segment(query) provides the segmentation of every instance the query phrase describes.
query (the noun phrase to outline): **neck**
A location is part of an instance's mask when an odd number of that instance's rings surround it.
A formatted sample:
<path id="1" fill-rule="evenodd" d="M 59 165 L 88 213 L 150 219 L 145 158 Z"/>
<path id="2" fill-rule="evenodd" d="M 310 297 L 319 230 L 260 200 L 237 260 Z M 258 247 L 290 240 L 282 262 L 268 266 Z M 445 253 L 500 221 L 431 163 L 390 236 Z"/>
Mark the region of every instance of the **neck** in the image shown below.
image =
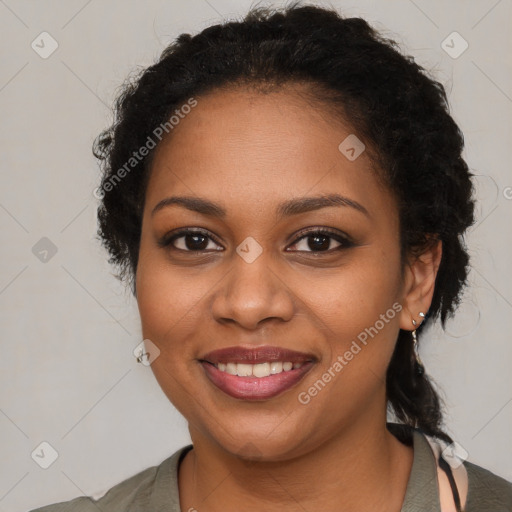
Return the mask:
<path id="1" fill-rule="evenodd" d="M 208 439 L 191 430 L 194 449 L 187 454 L 179 468 L 179 490 L 182 510 L 197 510 L 201 512 L 213 512 L 230 510 L 261 511 L 321 510 L 325 512 L 343 510 L 374 510 L 394 512 L 400 511 L 403 502 L 413 460 L 413 450 L 400 442 L 387 430 L 385 418 L 379 417 L 379 421 L 362 418 L 360 422 L 343 429 L 338 435 L 302 456 L 290 460 L 273 462 L 247 462 L 224 451 Z"/>

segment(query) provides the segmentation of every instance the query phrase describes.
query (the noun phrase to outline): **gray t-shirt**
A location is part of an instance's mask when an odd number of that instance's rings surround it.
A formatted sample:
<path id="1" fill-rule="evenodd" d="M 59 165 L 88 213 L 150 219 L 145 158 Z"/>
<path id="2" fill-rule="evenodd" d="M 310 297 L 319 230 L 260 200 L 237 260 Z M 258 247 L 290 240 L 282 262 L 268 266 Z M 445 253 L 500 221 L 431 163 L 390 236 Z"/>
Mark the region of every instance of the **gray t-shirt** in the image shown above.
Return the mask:
<path id="1" fill-rule="evenodd" d="M 193 446 L 189 445 L 180 449 L 157 466 L 150 467 L 112 487 L 98 500 L 83 496 L 72 500 L 39 508 L 30 512 L 181 512 L 179 500 L 178 475 L 178 466 L 183 457 Z M 416 429 L 411 431 L 414 453 L 413 463 L 401 512 L 441 512 L 435 456 L 424 435 Z M 465 512 L 512 512 L 512 483 L 475 464 L 465 461 L 468 477 L 468 491 Z"/>

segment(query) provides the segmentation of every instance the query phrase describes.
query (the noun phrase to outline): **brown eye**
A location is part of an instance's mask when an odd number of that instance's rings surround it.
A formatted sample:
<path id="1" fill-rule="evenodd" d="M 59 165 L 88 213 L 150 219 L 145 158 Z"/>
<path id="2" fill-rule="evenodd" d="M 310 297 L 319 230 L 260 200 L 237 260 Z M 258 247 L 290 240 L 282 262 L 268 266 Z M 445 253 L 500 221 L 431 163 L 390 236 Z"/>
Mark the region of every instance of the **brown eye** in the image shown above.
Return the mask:
<path id="1" fill-rule="evenodd" d="M 186 252 L 204 252 L 214 250 L 220 250 L 215 248 L 217 244 L 207 231 L 187 229 L 166 235 L 158 243 L 160 247 L 165 247 Z"/>
<path id="2" fill-rule="evenodd" d="M 329 252 L 345 248 L 352 247 L 354 244 L 346 237 L 336 232 L 328 231 L 330 230 L 311 230 L 308 232 L 302 232 L 300 237 L 294 242 L 293 246 L 299 246 L 302 248 L 296 249 L 300 252 Z M 333 246 L 333 242 L 338 245 Z"/>

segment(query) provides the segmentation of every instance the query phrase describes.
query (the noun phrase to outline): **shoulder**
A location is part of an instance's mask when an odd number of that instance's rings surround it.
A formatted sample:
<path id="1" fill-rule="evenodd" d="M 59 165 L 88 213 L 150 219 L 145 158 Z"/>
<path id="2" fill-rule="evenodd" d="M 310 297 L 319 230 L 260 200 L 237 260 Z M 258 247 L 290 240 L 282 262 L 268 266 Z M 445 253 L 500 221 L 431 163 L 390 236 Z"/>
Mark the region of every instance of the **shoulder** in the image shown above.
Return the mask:
<path id="1" fill-rule="evenodd" d="M 415 460 L 413 464 L 417 461 L 422 475 L 420 489 L 426 489 L 425 496 L 436 491 L 428 485 L 434 479 L 436 470 L 438 482 L 435 487 L 441 500 L 443 489 L 448 489 L 444 495 L 450 495 L 448 499 L 451 503 L 452 495 L 450 481 L 445 476 L 446 486 L 442 485 L 444 472 L 440 469 L 438 460 L 441 456 L 452 468 L 452 477 L 457 485 L 460 496 L 465 504 L 463 512 L 512 512 L 512 483 L 484 468 L 465 459 L 460 466 L 452 466 L 449 461 L 454 459 L 449 453 L 441 455 L 447 447 L 446 443 L 441 440 L 432 437 L 415 428 L 414 432 L 414 440 Z"/>
<path id="2" fill-rule="evenodd" d="M 96 512 L 100 510 L 106 512 L 116 512 L 127 511 L 134 503 L 139 501 L 145 497 L 151 492 L 159 466 L 155 466 L 146 469 L 119 483 L 111 488 L 100 498 L 96 500 L 89 496 L 81 496 L 69 501 L 56 503 L 36 509 L 30 512 Z"/>
<path id="3" fill-rule="evenodd" d="M 512 483 L 484 468 L 468 461 L 464 461 L 464 465 L 468 474 L 468 480 L 467 511 L 470 512 L 476 511 L 481 512 L 512 512 Z"/>
<path id="4" fill-rule="evenodd" d="M 126 479 L 112 487 L 100 499 L 95 499 L 89 496 L 80 496 L 69 501 L 56 503 L 35 509 L 29 512 L 99 512 L 121 512 L 138 511 L 148 509 L 165 509 L 171 512 L 173 504 L 178 503 L 177 482 L 177 469 L 180 459 L 193 445 L 189 445 L 180 449 L 159 464 L 148 468 Z"/>

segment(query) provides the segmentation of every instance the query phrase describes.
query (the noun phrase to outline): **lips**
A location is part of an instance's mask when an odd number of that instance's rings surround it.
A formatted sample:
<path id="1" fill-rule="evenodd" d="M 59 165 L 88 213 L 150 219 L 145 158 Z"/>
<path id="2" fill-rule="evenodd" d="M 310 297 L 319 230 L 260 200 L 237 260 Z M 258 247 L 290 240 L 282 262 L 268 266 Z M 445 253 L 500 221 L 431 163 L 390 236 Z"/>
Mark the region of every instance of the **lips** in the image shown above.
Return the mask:
<path id="1" fill-rule="evenodd" d="M 273 346 L 265 346 L 253 348 L 246 348 L 237 346 L 233 346 L 211 352 L 200 358 L 215 365 L 219 363 L 248 363 L 253 364 L 276 361 L 288 361 L 294 363 L 302 363 L 315 360 L 313 355 Z"/>
<path id="2" fill-rule="evenodd" d="M 266 346 L 254 348 L 246 348 L 237 346 L 218 350 L 206 354 L 200 361 L 207 377 L 216 387 L 231 397 L 246 400 L 264 400 L 279 395 L 297 384 L 315 364 L 316 359 L 313 355 L 273 346 Z"/>

